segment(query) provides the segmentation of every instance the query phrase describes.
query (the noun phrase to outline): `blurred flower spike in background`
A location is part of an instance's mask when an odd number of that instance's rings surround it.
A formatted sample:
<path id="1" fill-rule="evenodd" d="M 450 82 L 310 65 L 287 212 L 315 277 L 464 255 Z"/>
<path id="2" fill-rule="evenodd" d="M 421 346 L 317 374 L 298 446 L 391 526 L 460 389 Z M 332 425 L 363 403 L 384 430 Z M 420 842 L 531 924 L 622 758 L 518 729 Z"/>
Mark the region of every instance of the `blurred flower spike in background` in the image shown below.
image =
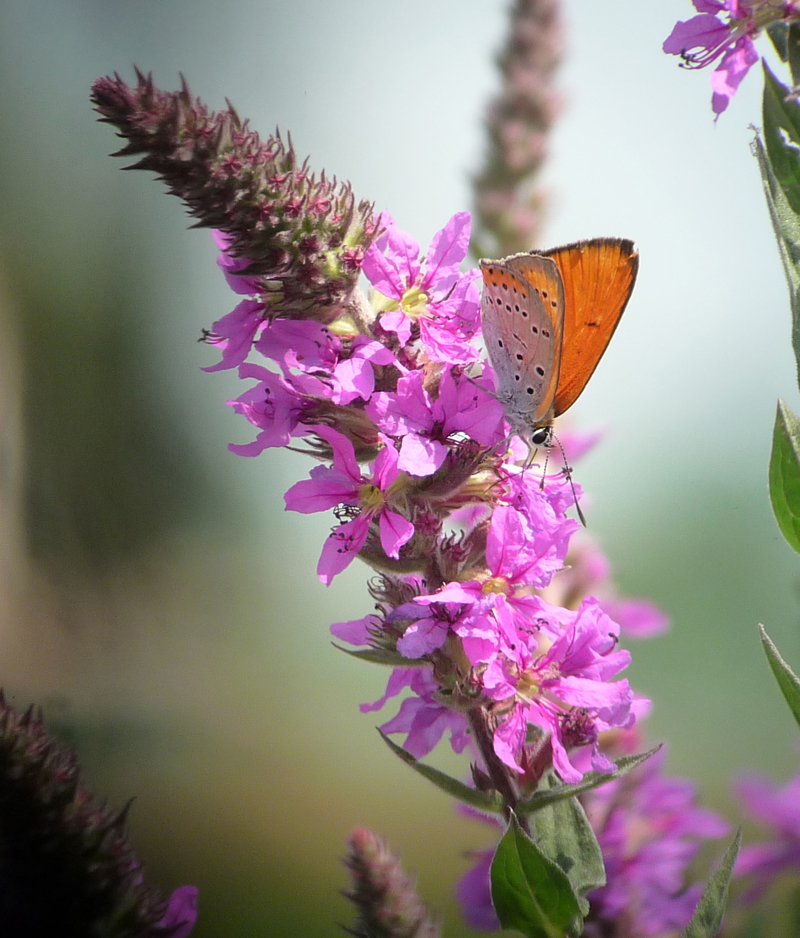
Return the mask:
<path id="1" fill-rule="evenodd" d="M 699 14 L 686 21 L 678 22 L 662 46 L 665 53 L 681 56 L 683 67 L 693 69 L 702 68 L 718 62 L 711 76 L 713 112 L 718 116 L 725 110 L 749 70 L 759 59 L 753 41 L 763 30 L 775 23 L 800 21 L 800 2 L 796 0 L 692 0 Z"/>

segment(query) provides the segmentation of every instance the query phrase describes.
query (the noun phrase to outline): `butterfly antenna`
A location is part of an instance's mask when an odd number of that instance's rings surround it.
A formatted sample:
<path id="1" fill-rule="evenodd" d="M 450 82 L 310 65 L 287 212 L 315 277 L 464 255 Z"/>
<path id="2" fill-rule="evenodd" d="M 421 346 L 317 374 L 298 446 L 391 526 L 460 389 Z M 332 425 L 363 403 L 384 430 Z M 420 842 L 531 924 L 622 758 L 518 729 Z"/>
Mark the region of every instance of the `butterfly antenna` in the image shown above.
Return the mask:
<path id="1" fill-rule="evenodd" d="M 564 465 L 564 471 L 569 482 L 572 492 L 575 506 L 578 517 L 583 527 L 587 527 L 587 522 L 579 504 L 572 477 L 572 470 L 568 463 L 564 449 L 559 438 L 553 433 L 553 438 L 557 443 L 561 453 Z"/>
<path id="2" fill-rule="evenodd" d="M 547 470 L 549 462 L 550 452 L 550 446 L 545 445 L 545 455 L 540 486 L 540 490 L 543 490 L 545 482 Z"/>

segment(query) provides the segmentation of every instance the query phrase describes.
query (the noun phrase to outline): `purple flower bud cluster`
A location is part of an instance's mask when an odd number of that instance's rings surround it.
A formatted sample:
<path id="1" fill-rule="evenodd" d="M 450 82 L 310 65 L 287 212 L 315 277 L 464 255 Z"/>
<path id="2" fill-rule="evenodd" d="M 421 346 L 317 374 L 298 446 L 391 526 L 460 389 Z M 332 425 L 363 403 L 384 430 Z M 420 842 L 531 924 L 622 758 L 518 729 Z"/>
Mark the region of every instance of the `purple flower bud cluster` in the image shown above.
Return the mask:
<path id="1" fill-rule="evenodd" d="M 399 861 L 379 838 L 370 831 L 362 828 L 353 832 L 349 842 L 349 853 L 345 861 L 353 883 L 352 887 L 344 893 L 358 909 L 358 919 L 354 928 L 346 931 L 357 938 L 439 938 L 441 930 L 437 923 L 431 921 L 423 904 L 416 893 L 413 881 L 404 872 Z"/>
<path id="2" fill-rule="evenodd" d="M 179 92 L 166 92 L 156 88 L 151 78 L 137 71 L 137 86 L 131 87 L 118 76 L 99 78 L 92 87 L 92 100 L 103 121 L 114 125 L 128 143 L 113 155 L 141 157 L 129 168 L 151 170 L 167 183 L 170 192 L 181 197 L 200 225 L 224 231 L 231 273 L 245 271 L 249 293 L 257 294 L 260 316 L 313 317 L 316 321 L 332 320 L 348 302 L 356 284 L 363 254 L 376 232 L 370 203 L 356 203 L 351 187 L 322 176 L 318 180 L 308 170 L 307 163 L 299 164 L 293 146 L 275 135 L 262 142 L 230 105 L 226 111 L 215 114 L 191 94 L 185 82 Z M 212 341 L 226 340 L 225 332 L 207 337 Z M 255 316 L 252 304 L 241 315 Z"/>

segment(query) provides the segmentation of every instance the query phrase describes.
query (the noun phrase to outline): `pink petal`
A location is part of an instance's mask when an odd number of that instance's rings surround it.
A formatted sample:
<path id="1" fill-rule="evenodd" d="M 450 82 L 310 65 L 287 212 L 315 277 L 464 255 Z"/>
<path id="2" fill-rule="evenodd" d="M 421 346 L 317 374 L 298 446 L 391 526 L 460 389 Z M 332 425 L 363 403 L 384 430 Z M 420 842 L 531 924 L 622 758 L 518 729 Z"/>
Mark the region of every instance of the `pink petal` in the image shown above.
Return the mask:
<path id="1" fill-rule="evenodd" d="M 444 733 L 449 728 L 453 729 L 453 723 L 464 723 L 463 716 L 440 705 L 434 704 L 417 697 L 410 697 L 403 700 L 397 716 L 380 727 L 384 733 L 408 732 L 403 748 L 417 758 L 422 758 L 436 746 Z"/>
<path id="2" fill-rule="evenodd" d="M 352 645 L 361 646 L 369 644 L 371 637 L 369 628 L 376 628 L 381 624 L 377 616 L 371 614 L 356 620 L 334 623 L 329 627 L 333 636 Z"/>
<path id="3" fill-rule="evenodd" d="M 461 212 L 454 215 L 442 229 L 434 235 L 428 250 L 425 276 L 422 287 L 427 291 L 433 288 L 440 293 L 446 293 L 453 284 L 458 275 L 458 267 L 468 252 L 471 229 L 471 217 L 469 212 Z"/>
<path id="4" fill-rule="evenodd" d="M 511 714 L 495 731 L 493 742 L 493 747 L 496 754 L 506 766 L 518 772 L 522 771 L 517 759 L 522 750 L 526 738 L 527 724 L 523 708 L 517 705 Z"/>
<path id="5" fill-rule="evenodd" d="M 374 370 L 370 362 L 354 358 L 339 363 L 334 370 L 333 375 L 336 384 L 331 397 L 333 403 L 344 406 L 359 398 L 368 401 L 373 392 L 375 381 Z"/>
<path id="6" fill-rule="evenodd" d="M 416 283 L 420 272 L 419 255 L 419 244 L 411 235 L 396 227 L 392 227 L 387 232 L 388 237 L 387 246 L 387 254 L 393 261 L 404 285 L 403 290 Z"/>
<path id="7" fill-rule="evenodd" d="M 473 580 L 463 584 L 454 582 L 446 585 L 435 594 L 417 597 L 416 601 L 425 605 L 435 602 L 449 602 L 463 604 L 473 604 L 481 598 L 482 592 L 478 583 Z"/>
<path id="8" fill-rule="evenodd" d="M 435 473 L 443 464 L 447 456 L 448 450 L 446 446 L 440 442 L 426 438 L 412 432 L 402 439 L 398 465 L 400 469 L 412 475 L 422 477 Z"/>
<path id="9" fill-rule="evenodd" d="M 759 57 L 749 36 L 743 36 L 736 44 L 734 48 L 725 54 L 719 65 L 711 75 L 711 83 L 714 93 L 712 97 L 712 109 L 717 116 L 724 111 L 750 68 L 757 62 Z"/>
<path id="10" fill-rule="evenodd" d="M 398 452 L 389 440 L 378 455 L 373 465 L 372 477 L 374 482 L 382 491 L 386 491 L 389 487 L 397 478 L 399 474 L 398 462 L 399 458 Z M 383 437 L 384 441 L 388 438 Z"/>
<path id="11" fill-rule="evenodd" d="M 402 690 L 411 685 L 415 677 L 415 672 L 419 669 L 412 667 L 407 668 L 394 668 L 389 678 L 385 694 L 375 702 L 369 703 L 361 704 L 359 708 L 362 713 L 372 712 L 382 709 L 388 700 L 393 697 L 398 695 Z"/>
<path id="12" fill-rule="evenodd" d="M 385 509 L 380 514 L 379 524 L 381 543 L 386 555 L 397 560 L 399 556 L 399 549 L 410 540 L 414 533 L 414 524 L 398 513 Z"/>
<path id="13" fill-rule="evenodd" d="M 327 510 L 341 504 L 355 501 L 357 494 L 352 484 L 337 471 L 323 467 L 314 467 L 318 470 L 322 469 L 326 476 L 302 480 L 291 487 L 284 495 L 285 510 L 303 513 L 314 513 Z"/>
<path id="14" fill-rule="evenodd" d="M 623 633 L 627 636 L 635 638 L 644 638 L 662 634 L 668 631 L 670 627 L 670 621 L 668 616 L 649 601 L 641 599 L 613 600 L 604 599 L 601 606 L 613 620 L 619 624 Z"/>
<path id="15" fill-rule="evenodd" d="M 514 569 L 520 551 L 526 543 L 528 533 L 519 513 L 509 506 L 500 506 L 495 511 L 491 522 L 486 549 L 486 563 L 493 576 L 510 573 Z"/>
<path id="16" fill-rule="evenodd" d="M 411 336 L 411 320 L 401 309 L 386 311 L 380 318 L 380 325 L 384 330 L 396 333 L 401 346 L 405 346 L 408 342 Z"/>
<path id="17" fill-rule="evenodd" d="M 309 428 L 320 437 L 331 445 L 333 452 L 333 464 L 335 469 L 348 476 L 357 485 L 361 485 L 363 478 L 355 454 L 353 443 L 344 434 L 324 425 L 316 425 Z"/>
<path id="18" fill-rule="evenodd" d="M 366 252 L 363 260 L 361 269 L 375 289 L 385 296 L 399 301 L 403 295 L 405 286 L 395 263 L 378 248 L 374 242 Z"/>
<path id="19" fill-rule="evenodd" d="M 326 586 L 330 584 L 335 576 L 349 566 L 363 546 L 367 536 L 369 525 L 369 518 L 362 514 L 336 528 L 325 541 L 317 568 L 317 573 L 320 580 Z"/>
<path id="20" fill-rule="evenodd" d="M 408 626 L 404 634 L 397 642 L 397 649 L 405 658 L 417 659 L 438 649 L 442 646 L 447 637 L 449 629 L 446 622 L 432 617 L 427 617 L 420 619 Z"/>
<path id="21" fill-rule="evenodd" d="M 175 932 L 170 932 L 171 938 L 186 938 L 192 930 L 196 922 L 197 916 L 198 888 L 194 886 L 183 886 L 176 889 L 170 898 L 165 914 L 158 924 L 161 929 L 176 928 Z"/>
<path id="22" fill-rule="evenodd" d="M 222 360 L 214 365 L 205 367 L 201 370 L 210 373 L 235 367 L 243 362 L 249 353 L 254 337 L 263 321 L 264 305 L 256 301 L 247 299 L 242 301 L 228 314 L 213 324 L 212 333 L 216 336 L 220 337 L 218 341 L 211 343 L 222 349 Z"/>
<path id="23" fill-rule="evenodd" d="M 553 754 L 553 766 L 561 777 L 564 782 L 568 784 L 577 784 L 583 777 L 583 773 L 578 770 L 570 763 L 568 755 L 564 747 L 560 736 L 554 728 L 551 734 L 551 743 Z"/>
<path id="24" fill-rule="evenodd" d="M 712 50 L 727 42 L 730 36 L 730 29 L 715 16 L 710 14 L 700 14 L 688 20 L 676 23 L 669 37 L 664 41 L 662 48 L 665 53 L 680 55 L 693 49 L 700 48 Z"/>

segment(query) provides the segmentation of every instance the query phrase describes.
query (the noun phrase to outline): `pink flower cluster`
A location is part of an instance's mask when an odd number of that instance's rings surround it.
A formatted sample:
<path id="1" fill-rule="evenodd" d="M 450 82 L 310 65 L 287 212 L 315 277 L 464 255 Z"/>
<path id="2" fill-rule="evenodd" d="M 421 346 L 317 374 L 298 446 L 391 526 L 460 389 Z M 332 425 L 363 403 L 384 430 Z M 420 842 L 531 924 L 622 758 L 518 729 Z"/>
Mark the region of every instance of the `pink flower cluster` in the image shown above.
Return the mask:
<path id="1" fill-rule="evenodd" d="M 663 44 L 663 52 L 681 56 L 685 68 L 700 68 L 718 62 L 711 76 L 712 91 L 712 109 L 717 116 L 725 110 L 749 70 L 759 59 L 752 40 L 765 28 L 775 22 L 800 19 L 800 4 L 795 0 L 692 0 L 698 14 L 687 21 L 678 22 Z"/>
<path id="2" fill-rule="evenodd" d="M 552 765 L 567 783 L 583 777 L 570 754 L 581 747 L 590 752 L 590 768 L 609 772 L 615 767 L 597 746 L 600 732 L 633 725 L 639 708 L 627 680 L 617 679 L 631 657 L 617 646 L 620 628 L 597 598 L 559 605 L 542 595 L 566 567 L 570 541 L 580 524 L 566 515 L 580 493 L 562 470 L 544 477 L 534 468 L 519 469 L 508 449 L 509 428 L 495 396 L 492 368 L 481 358 L 478 271 L 460 272 L 470 239 L 470 215 L 459 212 L 435 236 L 424 258 L 416 241 L 382 215 L 382 232 L 367 251 L 361 269 L 373 287 L 370 313 L 359 319 L 346 310 L 330 324 L 267 317 L 265 305 L 244 273 L 248 260 L 231 256 L 222 236 L 220 265 L 234 290 L 248 297 L 212 328 L 223 360 L 211 369 L 239 366 L 239 376 L 257 383 L 230 404 L 258 430 L 254 441 L 230 449 L 248 457 L 300 437 L 321 463 L 285 494 L 286 510 L 309 513 L 334 509 L 338 522 L 324 543 L 316 572 L 326 585 L 358 555 L 381 574 L 371 585 L 377 613 L 331 627 L 335 636 L 353 645 L 365 646 L 395 665 L 384 697 L 363 710 L 378 709 L 406 688 L 412 690 L 383 731 L 406 734 L 405 748 L 418 758 L 431 750 L 447 730 L 457 752 L 469 744 L 484 761 L 493 760 L 515 779 L 538 780 Z M 628 615 L 646 633 L 665 624 L 648 605 Z M 477 746 L 472 720 L 479 711 L 488 730 L 491 752 Z M 271 363 L 271 368 L 247 360 L 252 352 Z"/>

